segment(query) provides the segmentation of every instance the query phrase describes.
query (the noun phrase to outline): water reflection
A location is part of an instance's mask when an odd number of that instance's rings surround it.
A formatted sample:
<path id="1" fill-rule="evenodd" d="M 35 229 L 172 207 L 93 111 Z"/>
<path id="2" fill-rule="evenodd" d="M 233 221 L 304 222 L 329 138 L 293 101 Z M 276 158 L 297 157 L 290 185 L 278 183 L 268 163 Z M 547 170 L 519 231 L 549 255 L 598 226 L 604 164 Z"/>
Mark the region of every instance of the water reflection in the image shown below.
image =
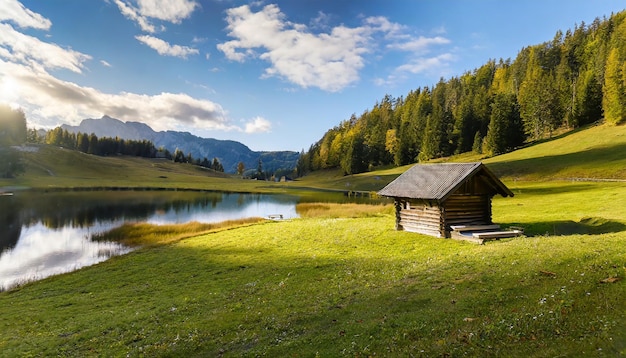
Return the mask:
<path id="1" fill-rule="evenodd" d="M 247 217 L 266 217 L 273 214 L 282 214 L 284 218 L 298 217 L 295 208 L 296 198 L 287 196 L 211 193 L 177 192 L 71 192 L 47 194 L 43 193 L 19 193 L 11 197 L 0 197 L 0 291 L 20 283 L 43 278 L 51 275 L 67 272 L 103 261 L 114 255 L 125 254 L 131 249 L 117 243 L 92 241 L 92 235 L 104 232 L 128 222 L 147 222 L 157 224 L 184 223 L 194 221 L 210 223 Z"/>
<path id="2" fill-rule="evenodd" d="M 25 282 L 44 278 L 53 275 L 71 271 L 106 260 L 112 256 L 129 252 L 131 248 L 112 242 L 99 242 L 89 240 L 89 236 L 84 234 L 83 229 L 68 227 L 57 229 L 46 228 L 41 222 L 22 229 L 22 234 L 17 244 L 10 250 L 4 251 L 0 257 L 0 289 L 7 288 Z"/>

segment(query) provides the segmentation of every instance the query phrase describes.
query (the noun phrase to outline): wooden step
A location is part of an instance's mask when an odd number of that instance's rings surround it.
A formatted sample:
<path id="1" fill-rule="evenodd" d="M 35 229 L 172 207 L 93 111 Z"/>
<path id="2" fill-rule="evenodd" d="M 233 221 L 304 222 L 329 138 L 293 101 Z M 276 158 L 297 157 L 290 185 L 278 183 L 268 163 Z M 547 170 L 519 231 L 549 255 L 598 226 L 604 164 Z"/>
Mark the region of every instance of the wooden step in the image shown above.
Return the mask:
<path id="1" fill-rule="evenodd" d="M 515 237 L 519 236 L 523 233 L 522 232 L 518 230 L 513 230 L 509 231 L 503 231 L 481 232 L 477 232 L 472 234 L 472 237 L 479 239 L 503 238 Z"/>
<path id="2" fill-rule="evenodd" d="M 492 225 L 454 225 L 450 226 L 452 230 L 457 231 L 467 231 L 486 230 L 499 230 L 501 229 L 500 225 L 494 224 Z"/>

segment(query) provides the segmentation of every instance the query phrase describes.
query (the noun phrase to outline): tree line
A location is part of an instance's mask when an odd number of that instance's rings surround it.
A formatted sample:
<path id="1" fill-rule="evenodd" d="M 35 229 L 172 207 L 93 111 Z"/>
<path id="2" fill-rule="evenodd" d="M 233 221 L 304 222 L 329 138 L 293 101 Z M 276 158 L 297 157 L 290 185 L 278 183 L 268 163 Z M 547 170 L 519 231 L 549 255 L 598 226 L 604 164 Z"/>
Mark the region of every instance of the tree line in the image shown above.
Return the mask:
<path id="1" fill-rule="evenodd" d="M 47 144 L 59 146 L 70 149 L 78 150 L 84 153 L 102 156 L 119 155 L 137 156 L 147 158 L 162 158 L 171 160 L 177 163 L 187 163 L 200 166 L 220 172 L 224 172 L 224 168 L 218 158 L 211 160 L 207 158 L 194 158 L 191 153 L 185 154 L 182 150 L 177 148 L 173 154 L 168 150 L 164 148 L 156 148 L 154 144 L 148 140 L 125 140 L 117 137 L 113 138 L 107 137 L 99 137 L 93 133 L 87 134 L 79 132 L 77 133 L 70 132 L 60 126 L 47 132 L 44 141 Z M 29 138 L 31 133 L 29 129 Z"/>
<path id="2" fill-rule="evenodd" d="M 302 151 L 297 166 L 299 176 L 311 171 L 329 168 L 341 168 L 345 174 L 354 174 L 370 170 L 375 166 L 392 164 L 398 166 L 471 151 L 491 156 L 504 153 L 530 142 L 551 137 L 557 132 L 566 131 L 601 120 L 616 125 L 626 123 L 626 11 L 601 20 L 597 18 L 589 25 L 583 23 L 564 33 L 559 30 L 551 41 L 523 48 L 514 60 L 491 60 L 479 68 L 447 80 L 441 79 L 436 85 L 418 88 L 398 98 L 387 95 L 359 116 L 354 115 L 328 131 L 306 152 Z"/>
<path id="3" fill-rule="evenodd" d="M 79 132 L 77 133 L 70 132 L 60 127 L 56 127 L 46 133 L 45 139 L 45 143 L 70 149 L 78 150 L 84 153 L 98 155 L 98 156 L 121 155 L 137 156 L 148 158 L 155 158 L 157 150 L 152 142 L 145 140 L 126 140 L 118 138 L 102 137 L 100 138 L 93 133 L 89 134 Z"/>

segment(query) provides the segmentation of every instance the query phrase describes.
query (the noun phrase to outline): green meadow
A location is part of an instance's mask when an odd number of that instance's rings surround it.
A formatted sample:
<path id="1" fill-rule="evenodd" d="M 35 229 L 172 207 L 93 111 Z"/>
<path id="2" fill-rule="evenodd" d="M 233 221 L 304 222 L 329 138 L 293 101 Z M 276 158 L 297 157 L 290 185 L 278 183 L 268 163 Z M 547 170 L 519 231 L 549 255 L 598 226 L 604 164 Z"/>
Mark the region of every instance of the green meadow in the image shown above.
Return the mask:
<path id="1" fill-rule="evenodd" d="M 72 273 L 52 277 L 0 293 L 0 351 L 2 356 L 222 356 L 226 357 L 257 356 L 331 357 L 340 356 L 550 357 L 561 356 L 613 357 L 626 355 L 626 181 L 626 127 L 596 126 L 483 161 L 514 191 L 514 198 L 494 198 L 493 219 L 504 226 L 524 226 L 526 236 L 479 245 L 395 231 L 392 205 L 370 205 L 315 203 L 298 204 L 301 218 L 281 221 L 249 220 L 213 226 L 194 224 L 164 227 L 128 225 L 109 233 L 108 237 L 142 246 L 133 252 Z M 309 193 L 311 198 L 325 190 L 376 191 L 408 168 L 389 168 L 369 173 L 345 177 L 331 171 L 315 173 L 292 183 L 268 183 L 221 177 L 188 167 L 182 173 L 169 165 L 131 158 L 105 158 L 97 160 L 132 166 L 110 186 L 154 186 L 225 190 L 231 187 L 251 191 Z M 36 154 L 29 154 L 27 173 L 16 182 L 0 181 L 0 186 L 46 188 L 108 185 L 115 169 L 101 171 L 107 180 L 97 180 L 96 167 L 83 170 L 78 166 L 36 162 Z M 465 155 L 451 160 L 482 160 L 478 155 Z"/>

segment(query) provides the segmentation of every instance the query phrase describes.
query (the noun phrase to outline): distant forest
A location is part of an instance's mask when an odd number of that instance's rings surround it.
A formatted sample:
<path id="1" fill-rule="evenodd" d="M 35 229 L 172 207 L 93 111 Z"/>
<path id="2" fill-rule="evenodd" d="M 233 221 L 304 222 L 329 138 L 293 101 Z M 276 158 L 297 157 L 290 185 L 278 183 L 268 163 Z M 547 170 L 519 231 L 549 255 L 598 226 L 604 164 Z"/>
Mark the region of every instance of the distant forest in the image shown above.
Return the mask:
<path id="1" fill-rule="evenodd" d="M 188 163 L 193 164 L 224 173 L 224 168 L 220 161 L 216 158 L 211 161 L 206 158 L 193 158 L 191 153 L 186 154 L 181 150 L 177 148 L 173 154 L 166 149 L 162 148 L 157 149 L 151 141 L 147 140 L 126 140 L 118 138 L 103 137 L 99 138 L 94 134 L 79 133 L 71 133 L 60 127 L 58 127 L 47 132 L 45 138 L 40 138 L 36 130 L 32 129 L 28 129 L 28 141 L 33 143 L 42 142 L 52 145 L 60 146 L 81 151 L 81 152 L 100 156 L 121 155 L 137 156 L 147 158 L 164 158 L 180 163 Z"/>
<path id="2" fill-rule="evenodd" d="M 564 33 L 559 30 L 551 41 L 523 48 L 514 60 L 491 60 L 479 68 L 448 80 L 441 79 L 435 86 L 419 88 L 397 99 L 387 95 L 359 116 L 354 115 L 326 132 L 321 139 L 300 155 L 297 168 L 299 176 L 311 171 L 329 168 L 341 168 L 345 174 L 354 174 L 370 170 L 376 166 L 393 164 L 398 166 L 471 151 L 490 156 L 504 153 L 530 142 L 550 137 L 556 133 L 569 130 L 604 119 L 606 123 L 621 124 L 626 123 L 626 11 L 601 20 L 597 18 L 589 25 L 583 23 Z"/>

